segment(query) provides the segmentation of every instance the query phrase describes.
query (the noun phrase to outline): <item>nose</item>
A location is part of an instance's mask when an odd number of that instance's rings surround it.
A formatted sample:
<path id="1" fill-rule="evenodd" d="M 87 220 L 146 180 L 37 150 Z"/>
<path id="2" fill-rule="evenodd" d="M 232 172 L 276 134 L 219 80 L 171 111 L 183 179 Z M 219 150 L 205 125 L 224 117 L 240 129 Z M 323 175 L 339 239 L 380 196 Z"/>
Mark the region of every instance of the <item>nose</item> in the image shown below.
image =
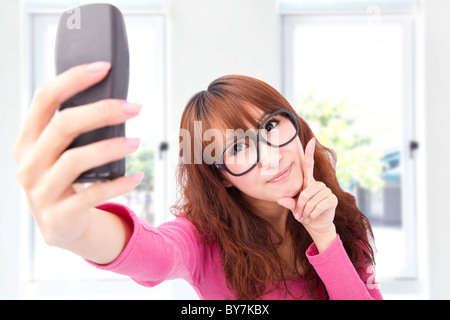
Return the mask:
<path id="1" fill-rule="evenodd" d="M 259 161 L 259 165 L 261 169 L 275 169 L 279 167 L 280 160 L 282 159 L 282 155 L 280 151 L 280 148 L 274 147 L 271 146 L 264 142 L 260 142 L 259 145 L 259 154 L 260 156 Z"/>

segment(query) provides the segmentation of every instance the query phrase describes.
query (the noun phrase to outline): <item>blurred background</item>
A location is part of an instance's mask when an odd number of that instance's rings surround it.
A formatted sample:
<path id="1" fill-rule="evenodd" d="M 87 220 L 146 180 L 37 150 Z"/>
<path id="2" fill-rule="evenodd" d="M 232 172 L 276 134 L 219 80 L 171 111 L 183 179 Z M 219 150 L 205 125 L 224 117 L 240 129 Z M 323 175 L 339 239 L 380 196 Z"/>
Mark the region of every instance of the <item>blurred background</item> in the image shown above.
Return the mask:
<path id="1" fill-rule="evenodd" d="M 124 13 L 130 49 L 131 73 L 128 100 L 144 104 L 140 117 L 127 122 L 127 135 L 141 138 L 143 142 L 138 152 L 127 158 L 128 173 L 142 171 L 146 173 L 143 183 L 130 194 L 114 200 L 128 205 L 143 218 L 156 225 L 173 218 L 169 210 L 176 198 L 175 170 L 178 153 L 178 130 L 181 114 L 188 99 L 218 77 L 228 74 L 242 74 L 259 78 L 278 89 L 310 125 L 321 143 L 335 150 L 338 158 L 337 175 L 342 187 L 356 196 L 359 207 L 372 223 L 376 245 L 376 279 L 385 299 L 450 299 L 450 252 L 447 247 L 450 242 L 450 193 L 448 168 L 450 127 L 444 123 L 450 117 L 450 21 L 446 15 L 450 10 L 449 0 L 264 0 L 121 0 L 108 2 L 117 6 Z M 45 245 L 35 226 L 22 191 L 16 179 L 16 166 L 11 150 L 27 111 L 34 89 L 54 77 L 54 43 L 58 17 L 64 10 L 93 1 L 47 0 L 1 0 L 0 5 L 0 137 L 2 152 L 0 159 L 1 176 L 0 191 L 0 299 L 197 299 L 195 292 L 182 280 L 168 281 L 154 288 L 141 287 L 128 278 L 95 269 L 73 254 Z"/>

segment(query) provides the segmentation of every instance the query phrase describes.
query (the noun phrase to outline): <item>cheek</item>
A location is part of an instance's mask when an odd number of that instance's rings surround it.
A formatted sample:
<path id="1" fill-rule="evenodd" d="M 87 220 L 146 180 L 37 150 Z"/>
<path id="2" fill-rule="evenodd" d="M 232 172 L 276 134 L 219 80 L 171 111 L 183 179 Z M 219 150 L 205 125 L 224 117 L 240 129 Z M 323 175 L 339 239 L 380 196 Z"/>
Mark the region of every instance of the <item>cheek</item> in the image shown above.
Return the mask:
<path id="1" fill-rule="evenodd" d="M 302 161 L 304 154 L 303 146 L 302 145 L 299 137 L 298 137 L 294 140 L 293 140 L 291 144 L 290 144 L 294 150 L 294 151 Z"/>
<path id="2" fill-rule="evenodd" d="M 245 194 L 253 197 L 258 198 L 258 196 L 261 192 L 258 187 L 260 182 L 257 179 L 252 170 L 251 172 L 239 177 L 232 176 L 228 174 L 227 173 L 227 177 L 231 184 Z"/>
<path id="3" fill-rule="evenodd" d="M 301 169 L 303 166 L 304 156 L 304 152 L 303 147 L 301 143 L 299 137 L 292 142 L 292 146 L 291 151 L 295 162 L 297 162 Z"/>
<path id="4" fill-rule="evenodd" d="M 292 162 L 297 165 L 301 167 L 303 166 L 304 153 L 302 145 L 299 138 L 298 137 L 295 139 L 289 144 L 282 148 L 282 152 L 283 158 L 282 162 Z"/>
<path id="5" fill-rule="evenodd" d="M 236 177 L 237 176 L 233 176 L 227 173 L 226 175 L 231 184 L 242 191 L 244 191 L 249 188 L 254 184 L 253 180 L 251 179 L 251 175 L 248 173 L 242 176 Z"/>

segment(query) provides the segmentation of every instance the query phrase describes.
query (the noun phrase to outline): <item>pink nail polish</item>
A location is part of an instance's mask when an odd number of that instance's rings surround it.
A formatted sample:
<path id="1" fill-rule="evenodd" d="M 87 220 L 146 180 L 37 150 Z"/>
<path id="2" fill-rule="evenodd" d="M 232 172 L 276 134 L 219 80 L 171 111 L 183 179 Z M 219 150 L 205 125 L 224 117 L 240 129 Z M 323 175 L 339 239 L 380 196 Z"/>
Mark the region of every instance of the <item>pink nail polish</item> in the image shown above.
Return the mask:
<path id="1" fill-rule="evenodd" d="M 122 103 L 122 107 L 124 114 L 129 115 L 134 115 L 138 114 L 141 110 L 143 106 L 139 104 L 130 103 L 125 101 L 123 102 Z"/>
<path id="2" fill-rule="evenodd" d="M 111 67 L 111 63 L 106 61 L 99 61 L 97 62 L 91 63 L 86 66 L 87 69 L 93 73 L 96 73 L 103 72 L 110 69 Z"/>
<path id="3" fill-rule="evenodd" d="M 140 142 L 140 138 L 126 138 L 125 140 L 125 144 L 129 149 L 133 149 L 139 146 Z"/>
<path id="4" fill-rule="evenodd" d="M 140 184 L 144 176 L 144 173 L 142 172 L 138 173 L 136 173 L 132 175 L 131 176 L 131 177 L 133 181 L 136 185 Z"/>

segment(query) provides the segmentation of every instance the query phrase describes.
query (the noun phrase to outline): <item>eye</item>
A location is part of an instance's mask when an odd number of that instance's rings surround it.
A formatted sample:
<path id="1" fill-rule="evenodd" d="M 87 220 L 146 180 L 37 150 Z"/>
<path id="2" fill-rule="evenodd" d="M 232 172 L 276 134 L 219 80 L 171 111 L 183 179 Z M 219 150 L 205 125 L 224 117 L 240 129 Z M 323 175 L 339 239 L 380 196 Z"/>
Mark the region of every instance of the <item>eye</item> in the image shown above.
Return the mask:
<path id="1" fill-rule="evenodd" d="M 247 144 L 243 142 L 237 142 L 232 146 L 231 151 L 232 155 L 235 155 L 246 148 L 247 146 Z"/>
<path id="2" fill-rule="evenodd" d="M 265 127 L 265 131 L 266 129 L 268 133 L 269 132 L 273 129 L 278 125 L 280 121 L 276 119 L 271 119 L 266 123 Z"/>

